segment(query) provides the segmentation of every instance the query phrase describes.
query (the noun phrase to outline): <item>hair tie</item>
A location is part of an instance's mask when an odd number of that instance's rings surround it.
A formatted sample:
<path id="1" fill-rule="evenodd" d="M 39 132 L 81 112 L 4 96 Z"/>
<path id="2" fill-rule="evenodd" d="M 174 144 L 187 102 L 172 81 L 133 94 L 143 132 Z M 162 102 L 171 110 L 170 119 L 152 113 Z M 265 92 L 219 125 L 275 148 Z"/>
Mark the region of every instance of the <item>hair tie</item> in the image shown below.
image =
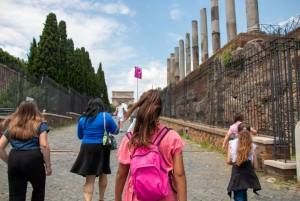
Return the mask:
<path id="1" fill-rule="evenodd" d="M 243 127 L 243 130 L 248 130 L 247 127 Z"/>

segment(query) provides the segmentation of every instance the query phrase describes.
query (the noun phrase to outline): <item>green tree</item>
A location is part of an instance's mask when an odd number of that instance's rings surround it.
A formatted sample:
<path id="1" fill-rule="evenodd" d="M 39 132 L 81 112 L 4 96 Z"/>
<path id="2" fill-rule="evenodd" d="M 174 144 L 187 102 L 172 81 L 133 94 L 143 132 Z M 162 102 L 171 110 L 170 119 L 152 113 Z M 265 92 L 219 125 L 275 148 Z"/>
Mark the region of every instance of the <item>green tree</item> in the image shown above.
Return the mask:
<path id="1" fill-rule="evenodd" d="M 57 74 L 56 80 L 58 80 L 64 87 L 68 87 L 68 76 L 69 66 L 68 55 L 67 34 L 66 25 L 65 21 L 60 21 L 58 26 L 59 36 L 59 62 L 56 76 Z"/>
<path id="2" fill-rule="evenodd" d="M 28 55 L 27 54 L 28 58 L 28 65 L 26 70 L 31 74 L 37 76 L 39 75 L 37 74 L 36 73 L 36 67 L 35 63 L 34 63 L 37 52 L 37 45 L 36 40 L 34 37 L 33 40 L 31 44 L 30 45 L 30 51 Z"/>
<path id="3" fill-rule="evenodd" d="M 102 69 L 102 65 L 100 62 L 97 72 L 97 77 L 99 81 L 100 94 L 102 94 L 102 99 L 105 104 L 110 105 L 108 97 L 107 88 L 107 86 L 105 80 L 105 75 L 103 70 Z"/>
<path id="4" fill-rule="evenodd" d="M 13 56 L 7 52 L 0 48 L 0 63 L 5 64 L 9 67 L 15 66 L 19 68 L 21 67 L 21 68 L 25 69 L 27 68 L 27 64 L 24 60 Z"/>
<path id="5" fill-rule="evenodd" d="M 42 76 L 49 75 L 47 76 L 58 82 L 56 74 L 59 67 L 58 65 L 59 59 L 59 36 L 56 15 L 53 13 L 51 13 L 47 16 L 44 28 L 38 44 L 38 49 L 36 58 L 34 62 L 36 66 L 36 74 Z"/>
<path id="6" fill-rule="evenodd" d="M 74 44 L 72 39 L 67 39 L 66 49 L 67 51 L 67 64 L 68 68 L 67 73 L 67 86 L 70 87 L 74 87 L 75 71 L 75 65 L 74 48 Z"/>

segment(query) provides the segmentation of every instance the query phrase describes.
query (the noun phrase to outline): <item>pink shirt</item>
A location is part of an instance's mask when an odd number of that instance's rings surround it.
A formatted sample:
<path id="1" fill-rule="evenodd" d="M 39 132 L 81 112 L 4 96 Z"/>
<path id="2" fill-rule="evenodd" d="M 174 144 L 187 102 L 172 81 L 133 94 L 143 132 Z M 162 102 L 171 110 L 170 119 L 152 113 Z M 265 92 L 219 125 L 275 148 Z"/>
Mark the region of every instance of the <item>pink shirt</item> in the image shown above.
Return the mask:
<path id="1" fill-rule="evenodd" d="M 230 126 L 228 133 L 233 134 L 236 138 L 238 135 L 238 128 L 239 124 L 243 123 L 241 122 L 236 122 L 236 123 Z"/>
<path id="2" fill-rule="evenodd" d="M 160 152 L 165 163 L 168 171 L 174 170 L 173 169 L 173 157 L 181 152 L 185 144 L 178 133 L 172 130 L 170 130 L 163 139 L 160 144 L 159 147 Z M 128 146 L 129 139 L 125 136 L 122 141 L 119 148 L 117 155 L 119 162 L 125 165 L 129 165 L 130 163 L 131 158 L 133 155 L 133 149 L 132 147 L 129 151 Z M 131 176 L 129 174 L 122 201 L 138 201 L 134 193 L 134 189 Z M 176 195 L 172 189 L 170 189 L 170 193 L 169 196 L 161 200 L 162 201 L 173 201 L 178 200 L 177 193 Z M 151 137 L 150 141 L 153 141 L 157 135 L 161 130 L 164 126 L 165 125 L 160 124 L 159 126 L 158 124 L 158 129 Z"/>

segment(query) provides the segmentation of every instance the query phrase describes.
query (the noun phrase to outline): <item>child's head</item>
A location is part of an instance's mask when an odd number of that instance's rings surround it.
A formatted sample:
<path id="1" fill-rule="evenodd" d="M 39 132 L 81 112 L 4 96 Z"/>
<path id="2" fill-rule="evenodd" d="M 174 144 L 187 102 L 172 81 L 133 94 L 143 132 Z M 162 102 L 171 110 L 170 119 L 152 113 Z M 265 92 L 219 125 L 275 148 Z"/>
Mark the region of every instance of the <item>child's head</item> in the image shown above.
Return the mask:
<path id="1" fill-rule="evenodd" d="M 130 108 L 130 113 L 137 108 L 139 108 L 137 112 L 136 121 L 136 123 L 134 129 L 133 137 L 131 138 L 132 142 L 137 138 L 139 139 L 139 143 L 136 144 L 139 146 L 149 146 L 149 139 L 152 131 L 153 133 L 154 129 L 156 129 L 160 114 L 161 114 L 162 106 L 162 102 L 161 97 L 159 92 L 155 90 L 148 90 L 147 92 L 143 93 L 143 94 L 136 104 Z"/>
<path id="2" fill-rule="evenodd" d="M 251 153 L 252 147 L 252 138 L 250 132 L 251 127 L 250 126 L 248 123 L 240 123 L 238 127 L 238 132 L 239 132 L 238 136 L 237 155 L 236 164 L 239 166 L 244 162 L 247 160 Z"/>
<path id="3" fill-rule="evenodd" d="M 251 129 L 250 124 L 244 122 L 240 124 L 239 123 L 238 130 L 239 134 L 241 131 L 250 131 L 248 132 L 252 131 L 249 129 Z"/>
<path id="4" fill-rule="evenodd" d="M 244 118 L 243 118 L 242 114 L 238 113 L 236 113 L 233 118 L 234 123 L 239 122 L 237 121 L 243 122 Z"/>

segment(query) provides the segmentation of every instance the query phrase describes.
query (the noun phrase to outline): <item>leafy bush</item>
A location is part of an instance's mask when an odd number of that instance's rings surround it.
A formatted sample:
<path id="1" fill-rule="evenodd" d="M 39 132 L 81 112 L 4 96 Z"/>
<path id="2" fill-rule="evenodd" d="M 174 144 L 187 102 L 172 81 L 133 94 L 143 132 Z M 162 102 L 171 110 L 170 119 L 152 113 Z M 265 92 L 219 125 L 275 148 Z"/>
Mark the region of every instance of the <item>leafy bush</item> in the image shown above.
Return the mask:
<path id="1" fill-rule="evenodd" d="M 218 54 L 214 57 L 213 61 L 215 62 L 221 57 L 220 54 Z"/>
<path id="2" fill-rule="evenodd" d="M 230 47 L 231 51 L 232 51 L 236 50 L 238 47 L 235 43 L 233 45 L 232 43 Z"/>
<path id="3" fill-rule="evenodd" d="M 224 51 L 224 52 L 222 56 L 222 64 L 223 66 L 227 66 L 228 64 L 232 62 L 232 58 L 231 51 L 228 50 Z"/>

